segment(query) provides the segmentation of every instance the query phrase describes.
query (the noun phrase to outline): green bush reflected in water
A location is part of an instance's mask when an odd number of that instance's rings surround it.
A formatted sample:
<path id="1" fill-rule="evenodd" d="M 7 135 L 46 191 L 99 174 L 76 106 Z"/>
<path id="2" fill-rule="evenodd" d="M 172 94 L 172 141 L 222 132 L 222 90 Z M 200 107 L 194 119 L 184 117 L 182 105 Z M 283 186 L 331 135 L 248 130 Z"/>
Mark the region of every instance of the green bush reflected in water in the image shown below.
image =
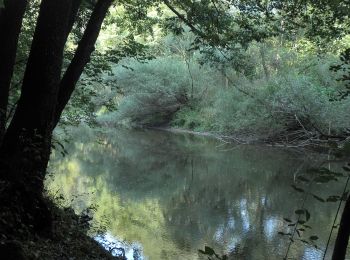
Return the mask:
<path id="1" fill-rule="evenodd" d="M 278 231 L 289 231 L 283 217 L 293 217 L 293 212 L 301 204 L 302 194 L 296 193 L 290 186 L 305 169 L 319 164 L 319 155 L 294 153 L 286 150 L 265 147 L 224 145 L 214 139 L 189 135 L 146 130 L 129 131 L 117 130 L 113 133 L 85 136 L 77 130 L 74 144 L 66 147 L 70 155 L 63 158 L 54 153 L 50 166 L 55 172 L 54 178 L 47 180 L 47 186 L 52 192 L 59 191 L 69 201 L 73 200 L 72 205 L 77 212 L 94 203 L 98 206 L 94 219 L 98 222 L 108 221 L 107 229 L 110 234 L 129 243 L 138 242 L 142 244 L 144 256 L 150 259 L 199 259 L 198 250 L 209 244 L 218 252 L 224 253 L 235 259 L 281 259 L 284 255 L 289 242 L 285 237 L 278 235 Z M 314 228 L 303 235 L 317 234 L 320 238 L 319 247 L 323 248 L 332 223 L 335 204 L 320 203 L 309 198 L 306 205 L 311 214 L 310 225 Z M 322 252 L 299 243 L 293 243 L 290 255 L 295 258 L 319 259 Z M 311 188 L 322 195 L 338 194 L 341 189 L 341 183 L 319 186 L 315 185 Z"/>

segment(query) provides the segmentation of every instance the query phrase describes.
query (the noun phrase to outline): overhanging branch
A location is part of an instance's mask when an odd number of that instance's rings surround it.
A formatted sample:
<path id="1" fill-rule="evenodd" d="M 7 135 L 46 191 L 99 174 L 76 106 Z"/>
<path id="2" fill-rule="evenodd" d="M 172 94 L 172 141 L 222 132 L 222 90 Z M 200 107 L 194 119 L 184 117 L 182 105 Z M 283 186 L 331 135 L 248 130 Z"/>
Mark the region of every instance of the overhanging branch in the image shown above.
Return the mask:
<path id="1" fill-rule="evenodd" d="M 170 4 L 168 0 L 163 0 L 164 4 L 180 19 L 196 34 L 202 38 L 205 39 L 207 39 L 207 36 L 201 31 L 194 26 L 185 16 L 180 13 Z"/>

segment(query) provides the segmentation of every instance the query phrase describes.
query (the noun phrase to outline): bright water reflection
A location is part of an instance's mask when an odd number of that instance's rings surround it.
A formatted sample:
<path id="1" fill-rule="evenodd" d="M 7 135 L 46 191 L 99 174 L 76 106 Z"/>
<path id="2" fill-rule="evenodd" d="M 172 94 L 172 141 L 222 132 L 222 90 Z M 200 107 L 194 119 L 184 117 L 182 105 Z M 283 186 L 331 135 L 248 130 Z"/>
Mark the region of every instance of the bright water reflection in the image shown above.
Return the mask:
<path id="1" fill-rule="evenodd" d="M 48 188 L 53 191 L 59 190 L 69 201 L 74 198 L 72 205 L 78 212 L 93 203 L 99 206 L 94 217 L 96 221 L 107 224 L 107 236 L 110 241 L 118 237 L 117 246 L 122 240 L 129 259 L 199 259 L 198 249 L 203 249 L 205 245 L 211 245 L 219 254 L 228 254 L 230 259 L 283 259 L 290 241 L 277 233 L 281 231 L 287 232 L 288 228 L 283 218 L 294 218 L 294 212 L 301 204 L 303 195 L 294 191 L 290 186 L 299 174 L 303 173 L 307 167 L 319 165 L 321 156 L 313 154 L 304 154 L 273 148 L 250 146 L 229 146 L 209 138 L 155 131 L 133 131 L 117 130 L 112 134 L 89 135 L 78 128 L 74 143 L 66 148 L 70 154 L 63 158 L 57 154 L 52 156 L 51 167 L 55 172 L 55 180 L 48 180 Z M 307 198 L 306 206 L 312 215 L 309 224 L 313 229 L 304 233 L 303 237 L 307 238 L 311 235 L 317 235 L 321 238 L 317 242 L 319 249 L 298 242 L 292 243 L 289 253 L 290 259 L 321 259 L 322 254 L 333 219 L 336 204 L 319 202 L 311 198 Z M 326 185 L 312 185 L 311 190 L 323 197 L 340 193 L 342 183 L 334 183 Z"/>

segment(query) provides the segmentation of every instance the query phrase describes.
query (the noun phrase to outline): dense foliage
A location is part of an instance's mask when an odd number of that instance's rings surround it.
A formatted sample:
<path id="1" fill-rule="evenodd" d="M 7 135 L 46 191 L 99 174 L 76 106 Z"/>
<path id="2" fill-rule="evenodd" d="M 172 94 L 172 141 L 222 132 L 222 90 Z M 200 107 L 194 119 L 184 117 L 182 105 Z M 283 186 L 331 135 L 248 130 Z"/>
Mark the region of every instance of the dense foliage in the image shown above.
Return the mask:
<path id="1" fill-rule="evenodd" d="M 161 53 L 154 59 L 144 64 L 132 59 L 127 60 L 113 69 L 114 75 L 109 78 L 119 90 L 119 94 L 109 93 L 117 99 L 116 111 L 101 115 L 98 121 L 110 125 L 124 123 L 141 126 L 171 126 L 203 131 L 212 131 L 227 134 L 237 133 L 262 137 L 274 137 L 288 134 L 293 131 L 308 130 L 300 134 L 307 135 L 311 132 L 333 135 L 344 134 L 350 126 L 347 110 L 350 100 L 346 97 L 337 100 L 338 95 L 346 90 L 346 85 L 340 79 L 343 73 L 330 71 L 330 67 L 338 62 L 337 54 L 350 44 L 348 38 L 337 42 L 330 52 L 318 54 L 316 45 L 302 37 L 293 44 L 287 40 L 282 42 L 277 38 L 271 38 L 263 43 L 253 43 L 237 57 L 236 64 L 207 60 L 206 54 L 194 51 L 187 52 L 189 32 L 186 37 L 173 36 L 162 39 L 156 52 Z"/>
<path id="2" fill-rule="evenodd" d="M 346 136 L 350 127 L 347 109 L 350 101 L 347 97 L 346 51 L 350 46 L 346 15 L 340 7 L 332 4 L 325 9 L 325 5 L 302 3 L 299 7 L 293 1 L 280 4 L 277 0 L 264 5 L 251 1 L 241 5 L 234 2 L 231 12 L 224 4 L 200 2 L 190 5 L 174 2 L 171 6 L 166 0 L 164 5 L 156 6 L 155 2 L 128 9 L 122 5 L 116 5 L 111 11 L 102 30 L 92 62 L 86 70 L 69 105 L 62 118 L 60 125 L 83 122 L 90 124 L 141 126 L 171 126 L 200 131 L 208 131 L 224 134 L 230 134 L 282 140 L 286 142 L 313 137 Z M 301 8 L 305 10 L 300 16 L 294 13 Z M 127 21 L 136 20 L 135 27 Z M 116 22 L 122 25 L 116 28 Z M 138 17 L 134 16 L 137 8 Z M 202 17 L 199 13 L 210 17 Z M 339 60 L 341 52 L 343 59 Z"/>
<path id="3" fill-rule="evenodd" d="M 86 123 L 91 126 L 104 125 L 112 126 L 121 124 L 133 127 L 171 126 L 198 131 L 208 131 L 226 135 L 297 144 L 342 141 L 349 139 L 350 71 L 349 1 L 327 0 L 314 1 L 304 0 L 205 0 L 201 1 L 133 0 L 0 0 L 0 81 L 0 178 L 7 183 L 6 190 L 0 190 L 0 202 L 6 206 L 6 212 L 19 203 L 18 212 L 11 218 L 25 223 L 36 232 L 51 225 L 52 219 L 43 199 L 43 185 L 51 149 L 56 144 L 52 140 L 53 132 L 58 124 L 61 129 L 70 124 Z M 343 256 L 350 232 L 350 222 L 344 217 L 345 228 L 339 229 L 345 243 L 334 251 Z M 6 197 L 11 193 L 17 194 L 11 203 Z M 350 214 L 349 197 L 344 212 Z"/>

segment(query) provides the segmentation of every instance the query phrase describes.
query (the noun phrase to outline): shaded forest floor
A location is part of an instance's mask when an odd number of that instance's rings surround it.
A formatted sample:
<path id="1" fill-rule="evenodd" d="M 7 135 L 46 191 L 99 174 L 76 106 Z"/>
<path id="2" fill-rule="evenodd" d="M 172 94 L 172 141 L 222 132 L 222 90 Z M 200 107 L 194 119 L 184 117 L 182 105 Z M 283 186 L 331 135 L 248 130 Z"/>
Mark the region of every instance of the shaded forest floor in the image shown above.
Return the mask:
<path id="1" fill-rule="evenodd" d="M 28 219 L 32 218 L 31 213 L 26 211 L 26 205 L 23 205 L 27 200 L 17 201 L 22 196 L 8 191 L 11 191 L 10 184 L 0 180 L 0 253 L 1 259 L 32 260 L 36 259 L 45 260 L 57 259 L 62 260 L 66 259 L 73 260 L 85 259 L 88 260 L 107 259 L 122 259 L 113 256 L 94 240 L 86 234 L 89 227 L 89 218 L 83 215 L 81 216 L 76 215 L 73 210 L 69 208 L 63 209 L 59 208 L 49 199 L 45 198 L 44 200 L 51 216 L 52 222 L 49 228 L 41 229 L 41 232 L 34 232 L 35 228 Z M 23 214 L 28 215 L 23 218 Z"/>

